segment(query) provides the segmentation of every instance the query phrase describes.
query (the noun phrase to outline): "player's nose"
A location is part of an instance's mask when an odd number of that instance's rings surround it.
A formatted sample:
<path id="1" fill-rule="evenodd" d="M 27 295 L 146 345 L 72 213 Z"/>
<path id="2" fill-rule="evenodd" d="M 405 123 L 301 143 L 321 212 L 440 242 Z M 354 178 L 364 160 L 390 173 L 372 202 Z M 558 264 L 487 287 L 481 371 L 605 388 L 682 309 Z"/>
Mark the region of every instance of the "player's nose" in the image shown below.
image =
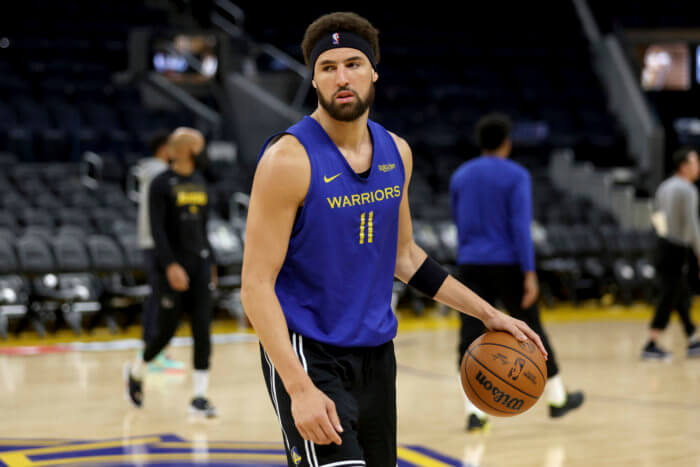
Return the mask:
<path id="1" fill-rule="evenodd" d="M 342 87 L 348 84 L 348 80 L 347 73 L 344 66 L 339 66 L 336 71 L 336 84 L 340 87 Z"/>

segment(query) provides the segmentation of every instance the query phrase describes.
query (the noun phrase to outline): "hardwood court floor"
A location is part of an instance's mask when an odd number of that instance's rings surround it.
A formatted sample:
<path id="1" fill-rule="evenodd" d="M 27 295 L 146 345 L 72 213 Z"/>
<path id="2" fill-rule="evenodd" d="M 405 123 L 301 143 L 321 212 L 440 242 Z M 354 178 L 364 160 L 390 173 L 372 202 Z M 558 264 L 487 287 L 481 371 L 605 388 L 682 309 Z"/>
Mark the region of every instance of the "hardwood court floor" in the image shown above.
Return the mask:
<path id="1" fill-rule="evenodd" d="M 561 419 L 550 421 L 544 400 L 526 413 L 513 418 L 493 419 L 488 433 L 467 434 L 464 430 L 463 400 L 457 378 L 455 345 L 457 337 L 456 317 L 402 320 L 402 329 L 396 341 L 398 371 L 399 443 L 404 446 L 418 445 L 462 461 L 463 465 L 489 467 L 532 466 L 554 467 L 603 466 L 647 466 L 700 467 L 700 359 L 688 360 L 683 356 L 684 340 L 678 323 L 674 321 L 662 342 L 674 352 L 674 361 L 670 364 L 641 362 L 637 357 L 644 339 L 649 310 L 644 307 L 635 311 L 570 310 L 547 313 L 546 325 L 558 355 L 564 381 L 569 387 L 586 391 L 585 406 Z M 0 355 L 0 460 L 9 465 L 28 465 L 26 457 L 13 457 L 2 450 L 2 445 L 19 444 L 45 446 L 58 439 L 89 440 L 127 440 L 127 444 L 144 435 L 172 434 L 194 446 L 262 442 L 280 448 L 281 434 L 261 376 L 257 342 L 249 340 L 214 345 L 210 395 L 222 415 L 214 421 L 192 421 L 185 415 L 191 388 L 190 373 L 148 374 L 145 408 L 140 411 L 130 408 L 123 398 L 121 374 L 123 361 L 133 357 L 136 350 L 74 351 L 31 356 Z M 172 356 L 189 362 L 190 346 L 171 348 Z M 425 459 L 413 461 L 413 465 L 460 465 Z M 214 460 L 218 454 L 210 454 L 199 461 Z M 134 463 L 143 465 L 144 458 L 133 457 Z M 165 446 L 169 438 L 154 438 Z M 280 462 L 279 452 L 273 458 Z"/>

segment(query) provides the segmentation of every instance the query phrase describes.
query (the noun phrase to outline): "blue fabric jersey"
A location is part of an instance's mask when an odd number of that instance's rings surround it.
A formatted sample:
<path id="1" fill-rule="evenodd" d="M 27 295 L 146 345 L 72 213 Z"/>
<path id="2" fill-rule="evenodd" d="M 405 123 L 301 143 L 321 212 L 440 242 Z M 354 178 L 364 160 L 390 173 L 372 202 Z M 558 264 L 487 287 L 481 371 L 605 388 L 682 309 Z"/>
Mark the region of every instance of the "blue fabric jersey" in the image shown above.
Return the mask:
<path id="1" fill-rule="evenodd" d="M 278 276 L 275 289 L 290 330 L 321 342 L 343 347 L 378 346 L 396 337 L 397 321 L 391 307 L 391 301 L 397 251 L 399 209 L 405 178 L 403 163 L 394 141 L 386 129 L 371 121 L 367 122 L 373 141 L 372 165 L 368 178 L 362 178 L 355 172 L 319 123 L 308 115 L 285 132 L 297 138 L 305 148 L 311 165 L 311 179 L 308 193 L 292 233 L 286 258 Z"/>
<path id="2" fill-rule="evenodd" d="M 492 156 L 481 156 L 461 165 L 453 175 L 450 182 L 450 192 L 453 215 L 458 231 L 459 242 L 458 263 L 480 265 L 520 264 L 522 271 L 533 271 L 535 266 L 534 251 L 530 229 L 532 217 L 531 186 L 530 176 L 525 168 L 513 161 Z"/>

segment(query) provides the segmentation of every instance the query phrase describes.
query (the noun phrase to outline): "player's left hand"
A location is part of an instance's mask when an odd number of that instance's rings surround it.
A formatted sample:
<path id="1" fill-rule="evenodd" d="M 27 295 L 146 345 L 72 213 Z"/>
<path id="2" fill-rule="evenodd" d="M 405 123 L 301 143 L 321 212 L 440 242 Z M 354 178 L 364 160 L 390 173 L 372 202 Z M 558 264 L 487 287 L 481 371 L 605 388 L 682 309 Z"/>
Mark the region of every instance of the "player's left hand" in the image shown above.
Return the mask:
<path id="1" fill-rule="evenodd" d="M 517 340 L 522 342 L 528 340 L 532 340 L 538 347 L 546 359 L 548 354 L 538 334 L 533 331 L 524 321 L 516 319 L 500 311 L 493 309 L 494 313 L 488 318 L 483 321 L 485 326 L 490 330 L 501 331 L 505 331 L 511 333 Z"/>

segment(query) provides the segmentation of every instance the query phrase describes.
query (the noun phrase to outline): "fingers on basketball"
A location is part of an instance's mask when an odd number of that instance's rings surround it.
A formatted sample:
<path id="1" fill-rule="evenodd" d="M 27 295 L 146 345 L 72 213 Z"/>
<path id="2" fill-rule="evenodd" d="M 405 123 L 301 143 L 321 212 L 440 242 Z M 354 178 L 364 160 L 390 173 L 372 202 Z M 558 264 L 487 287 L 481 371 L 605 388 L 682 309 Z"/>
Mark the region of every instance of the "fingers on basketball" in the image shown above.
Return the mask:
<path id="1" fill-rule="evenodd" d="M 532 340 L 518 341 L 511 333 L 499 331 L 487 331 L 470 345 L 462 361 L 460 370 L 462 386 L 466 395 L 473 404 L 483 411 L 494 416 L 507 417 L 523 413 L 534 405 L 542 394 L 547 380 L 547 371 L 544 357 L 540 350 Z"/>

